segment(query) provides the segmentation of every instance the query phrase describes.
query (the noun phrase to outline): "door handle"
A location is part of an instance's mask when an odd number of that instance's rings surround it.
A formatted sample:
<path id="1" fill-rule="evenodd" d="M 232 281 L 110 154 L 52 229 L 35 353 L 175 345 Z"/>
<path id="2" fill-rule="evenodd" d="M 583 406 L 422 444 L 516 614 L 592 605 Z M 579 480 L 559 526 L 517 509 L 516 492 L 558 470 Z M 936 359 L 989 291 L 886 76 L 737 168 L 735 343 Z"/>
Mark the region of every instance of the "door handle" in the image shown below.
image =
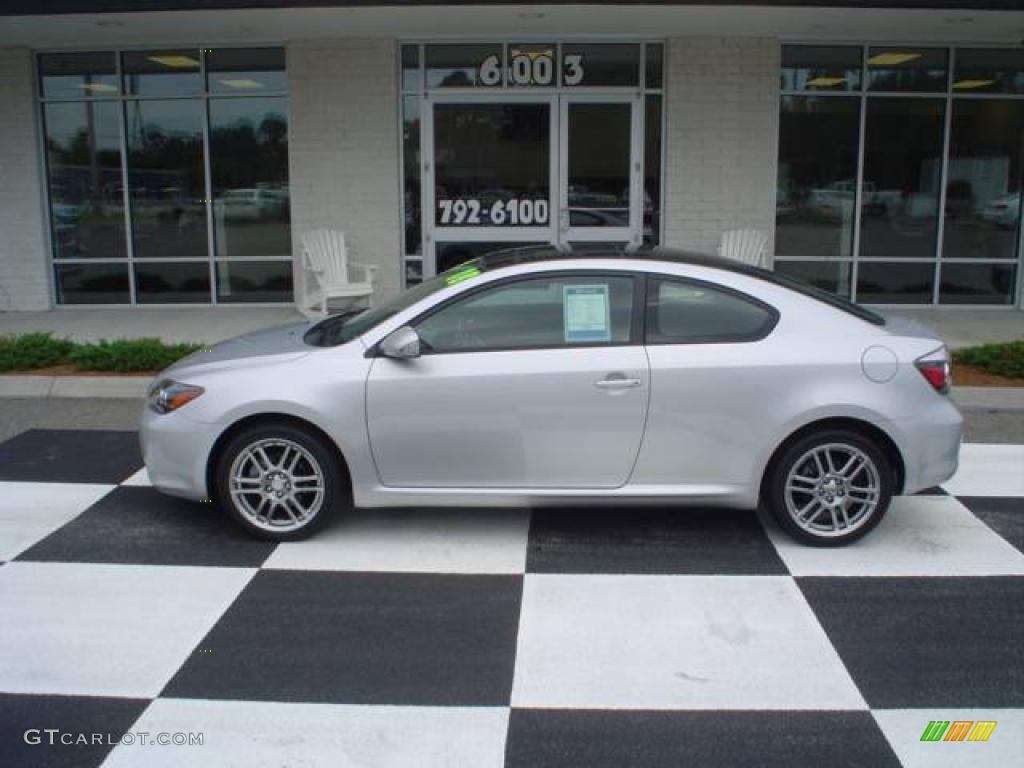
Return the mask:
<path id="1" fill-rule="evenodd" d="M 610 375 L 604 379 L 595 382 L 595 386 L 604 390 L 621 390 L 639 387 L 642 383 L 639 378 L 627 378 L 621 375 Z"/>

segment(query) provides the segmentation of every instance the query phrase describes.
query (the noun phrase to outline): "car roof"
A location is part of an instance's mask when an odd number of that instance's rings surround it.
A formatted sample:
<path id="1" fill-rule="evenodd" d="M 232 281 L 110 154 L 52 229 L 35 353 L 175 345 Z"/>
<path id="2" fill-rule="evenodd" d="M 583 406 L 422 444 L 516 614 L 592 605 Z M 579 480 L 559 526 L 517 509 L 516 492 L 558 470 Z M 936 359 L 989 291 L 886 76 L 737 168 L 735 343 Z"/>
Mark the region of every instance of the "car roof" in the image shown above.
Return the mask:
<path id="1" fill-rule="evenodd" d="M 549 245 L 534 245 L 509 248 L 491 252 L 472 260 L 471 263 L 487 271 L 545 261 L 622 258 L 646 261 L 656 261 L 713 268 L 760 278 L 771 275 L 769 271 L 711 254 L 695 251 L 654 246 L 635 247 L 615 244 L 583 244 L 564 249 Z"/>

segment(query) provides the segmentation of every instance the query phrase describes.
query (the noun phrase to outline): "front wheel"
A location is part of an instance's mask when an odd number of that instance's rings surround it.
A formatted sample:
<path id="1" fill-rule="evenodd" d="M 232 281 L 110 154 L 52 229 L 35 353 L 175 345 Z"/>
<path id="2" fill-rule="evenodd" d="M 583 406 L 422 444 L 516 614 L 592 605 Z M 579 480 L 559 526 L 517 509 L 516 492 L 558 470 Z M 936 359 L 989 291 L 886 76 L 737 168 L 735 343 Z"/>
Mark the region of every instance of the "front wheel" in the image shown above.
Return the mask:
<path id="1" fill-rule="evenodd" d="M 292 425 L 264 425 L 249 428 L 232 437 L 221 454 L 216 469 L 216 489 L 219 502 L 234 520 L 252 535 L 258 538 L 280 541 L 296 540 L 309 536 L 324 525 L 331 510 L 343 505 L 347 495 L 345 482 L 334 455 L 319 437 Z"/>
<path id="2" fill-rule="evenodd" d="M 840 546 L 859 539 L 879 524 L 890 504 L 893 490 L 893 471 L 885 455 L 874 443 L 857 433 L 843 430 L 831 430 L 806 436 L 789 446 L 775 464 L 769 481 L 767 502 L 771 513 L 783 528 L 797 540 L 815 546 Z"/>

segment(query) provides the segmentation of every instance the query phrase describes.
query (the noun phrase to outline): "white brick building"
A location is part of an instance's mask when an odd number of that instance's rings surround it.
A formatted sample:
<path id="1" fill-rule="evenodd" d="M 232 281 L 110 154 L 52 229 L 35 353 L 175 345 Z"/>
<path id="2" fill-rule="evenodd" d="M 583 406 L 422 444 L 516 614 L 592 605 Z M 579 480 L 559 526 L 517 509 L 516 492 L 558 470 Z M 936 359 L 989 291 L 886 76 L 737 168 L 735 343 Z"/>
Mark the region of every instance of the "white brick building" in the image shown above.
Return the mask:
<path id="1" fill-rule="evenodd" d="M 751 228 L 767 234 L 774 268 L 866 303 L 1021 306 L 1021 190 L 1024 178 L 1024 18 L 1014 0 L 791 1 L 751 0 L 746 5 L 678 0 L 587 4 L 338 0 L 307 9 L 268 0 L 36 2 L 13 0 L 0 9 L 0 310 L 46 309 L 58 305 L 291 303 L 302 234 L 317 227 L 343 230 L 355 259 L 378 266 L 375 301 L 478 252 L 525 243 L 552 242 L 569 248 L 593 241 L 714 250 L 726 230 Z"/>

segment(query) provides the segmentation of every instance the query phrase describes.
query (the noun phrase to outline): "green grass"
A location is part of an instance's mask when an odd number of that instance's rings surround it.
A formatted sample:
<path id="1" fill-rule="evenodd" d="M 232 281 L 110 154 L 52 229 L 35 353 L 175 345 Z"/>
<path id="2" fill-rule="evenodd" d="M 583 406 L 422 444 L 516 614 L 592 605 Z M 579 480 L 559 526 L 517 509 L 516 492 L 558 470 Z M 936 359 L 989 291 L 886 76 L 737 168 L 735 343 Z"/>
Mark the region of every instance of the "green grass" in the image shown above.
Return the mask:
<path id="1" fill-rule="evenodd" d="M 1010 342 L 984 345 L 962 349 L 955 352 L 953 356 L 954 362 L 971 366 L 989 373 L 1014 378 L 1024 378 L 1024 340 Z"/>
<path id="2" fill-rule="evenodd" d="M 156 372 L 203 346 L 198 344 L 167 344 L 155 338 L 138 339 L 102 340 L 96 343 L 76 343 L 63 338 L 54 338 L 50 333 L 30 333 L 19 335 L 0 336 L 0 372 L 27 371 L 69 364 L 82 371 L 109 372 Z"/>

